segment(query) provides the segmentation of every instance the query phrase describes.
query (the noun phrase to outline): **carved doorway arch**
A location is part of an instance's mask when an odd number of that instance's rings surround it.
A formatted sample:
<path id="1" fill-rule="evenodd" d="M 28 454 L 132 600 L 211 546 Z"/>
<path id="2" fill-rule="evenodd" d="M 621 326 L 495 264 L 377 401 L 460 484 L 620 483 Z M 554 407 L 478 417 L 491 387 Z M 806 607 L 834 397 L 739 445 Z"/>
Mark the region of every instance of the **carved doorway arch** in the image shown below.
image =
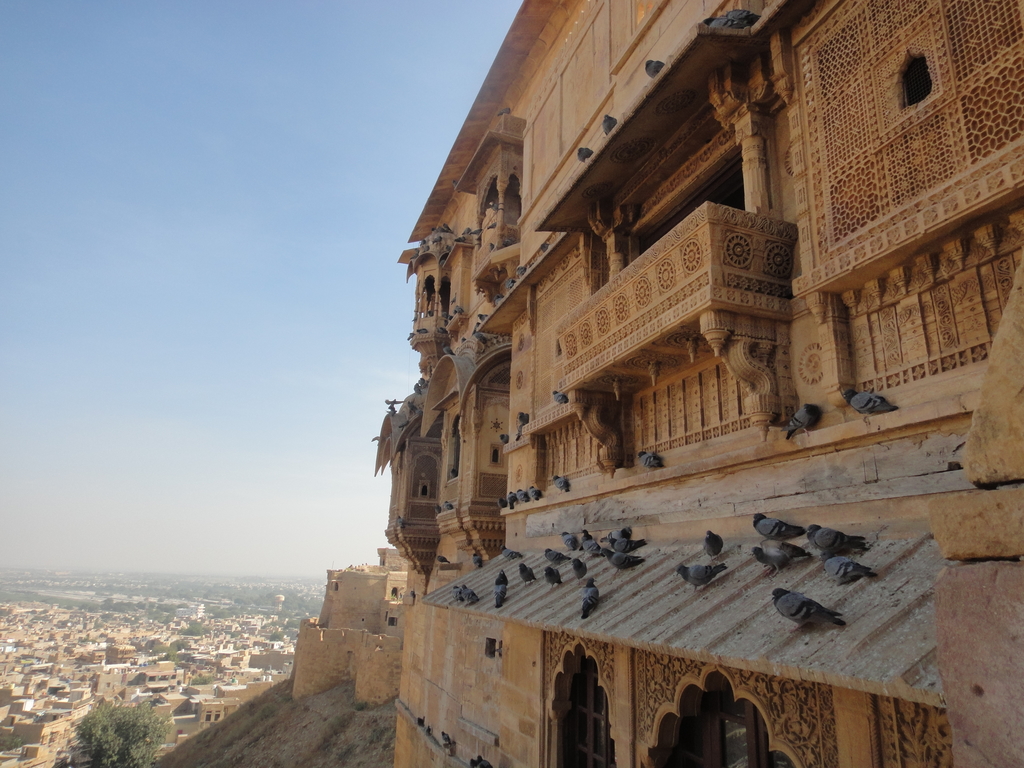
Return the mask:
<path id="1" fill-rule="evenodd" d="M 563 635 L 547 637 L 547 654 L 551 672 L 550 686 L 551 704 L 549 711 L 553 738 L 550 744 L 549 765 L 565 768 L 611 768 L 615 765 L 614 743 L 610 736 L 613 711 L 612 654 L 610 647 L 603 643 L 593 643 L 593 649 L 585 649 L 582 643 Z"/>

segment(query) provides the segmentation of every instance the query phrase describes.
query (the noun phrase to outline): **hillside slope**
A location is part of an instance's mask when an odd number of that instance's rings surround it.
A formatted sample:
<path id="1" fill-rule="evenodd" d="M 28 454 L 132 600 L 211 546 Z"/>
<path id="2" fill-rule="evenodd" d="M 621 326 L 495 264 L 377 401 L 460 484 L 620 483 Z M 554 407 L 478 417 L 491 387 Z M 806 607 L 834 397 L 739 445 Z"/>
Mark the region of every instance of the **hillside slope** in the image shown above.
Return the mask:
<path id="1" fill-rule="evenodd" d="M 229 717 L 181 744 L 157 763 L 158 768 L 322 768 L 342 766 L 349 768 L 389 768 L 393 765 L 396 712 L 392 703 L 360 709 L 354 699 L 354 683 L 348 683 L 298 702 L 291 699 L 291 681 L 285 681 L 244 705 Z"/>

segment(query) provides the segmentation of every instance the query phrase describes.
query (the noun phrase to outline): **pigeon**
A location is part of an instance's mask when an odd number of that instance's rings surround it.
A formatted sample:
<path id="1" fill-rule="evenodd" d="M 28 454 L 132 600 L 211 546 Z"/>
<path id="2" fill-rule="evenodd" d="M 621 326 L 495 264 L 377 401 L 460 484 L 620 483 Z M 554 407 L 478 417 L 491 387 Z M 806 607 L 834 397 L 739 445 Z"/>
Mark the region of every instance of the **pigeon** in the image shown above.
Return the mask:
<path id="1" fill-rule="evenodd" d="M 545 581 L 551 585 L 561 584 L 560 572 L 555 568 L 551 566 L 546 566 L 544 570 L 544 575 Z"/>
<path id="2" fill-rule="evenodd" d="M 502 444 L 506 444 L 508 443 L 510 438 L 508 434 L 503 433 L 499 435 L 499 440 Z"/>
<path id="3" fill-rule="evenodd" d="M 446 501 L 443 506 L 445 510 L 453 510 L 454 506 L 450 501 Z"/>
<path id="4" fill-rule="evenodd" d="M 643 466 L 647 468 L 660 468 L 664 466 L 662 457 L 655 453 L 644 451 L 640 451 L 638 454 L 638 459 Z"/>
<path id="5" fill-rule="evenodd" d="M 481 332 L 475 331 L 472 334 L 475 339 L 485 344 L 487 343 L 489 339 L 488 335 Z"/>
<path id="6" fill-rule="evenodd" d="M 817 525 L 809 525 L 807 529 L 808 540 L 810 544 L 823 551 L 834 553 L 850 550 L 867 550 L 868 546 L 864 537 L 860 536 L 851 536 L 835 529 L 821 527 Z"/>
<path id="7" fill-rule="evenodd" d="M 537 501 L 541 499 L 543 495 L 541 491 L 534 486 L 531 485 L 527 491 L 529 498 L 533 501 Z"/>
<path id="8" fill-rule="evenodd" d="M 442 346 L 442 350 L 444 354 L 449 356 L 454 355 L 454 351 L 450 346 L 446 345 Z"/>
<path id="9" fill-rule="evenodd" d="M 518 498 L 514 491 L 510 491 L 506 497 L 506 501 L 509 509 L 514 509 L 515 505 L 518 500 Z"/>
<path id="10" fill-rule="evenodd" d="M 501 608 L 507 596 L 507 584 L 496 582 L 493 589 L 495 608 Z"/>
<path id="11" fill-rule="evenodd" d="M 450 564 L 450 562 L 446 557 L 442 556 L 438 556 L 437 559 L 438 562 L 444 564 Z"/>
<path id="12" fill-rule="evenodd" d="M 869 567 L 856 562 L 844 556 L 836 555 L 826 551 L 820 555 L 826 572 L 839 584 L 848 584 L 856 581 L 863 577 L 878 577 Z"/>
<path id="13" fill-rule="evenodd" d="M 569 479 L 563 476 L 557 476 L 557 475 L 552 478 L 553 482 L 558 489 L 564 492 L 570 492 L 570 483 Z"/>
<path id="14" fill-rule="evenodd" d="M 766 566 L 771 570 L 771 575 L 775 575 L 783 568 L 789 565 L 792 558 L 785 551 L 773 547 L 765 549 L 760 547 L 753 547 L 752 552 L 756 560 Z"/>
<path id="15" fill-rule="evenodd" d="M 484 564 L 482 556 L 478 553 L 474 553 L 472 557 L 472 561 L 476 568 L 482 568 Z"/>
<path id="16" fill-rule="evenodd" d="M 499 508 L 502 509 L 508 508 L 508 502 L 504 496 L 500 496 L 502 497 L 498 497 L 496 501 Z"/>
<path id="17" fill-rule="evenodd" d="M 492 768 L 492 764 L 481 756 L 479 755 L 475 758 L 470 760 L 469 763 L 470 768 Z"/>
<path id="18" fill-rule="evenodd" d="M 863 414 L 885 413 L 897 410 L 899 407 L 889 403 L 885 397 L 874 393 L 866 392 L 858 392 L 852 389 L 847 389 L 841 394 L 847 403 L 856 411 Z"/>
<path id="19" fill-rule="evenodd" d="M 552 391 L 554 402 L 557 404 L 569 404 L 569 397 L 565 393 L 557 391 Z"/>
<path id="20" fill-rule="evenodd" d="M 579 558 L 572 559 L 571 565 L 574 575 L 577 580 L 582 580 L 586 574 L 588 569 L 586 564 Z"/>
<path id="21" fill-rule="evenodd" d="M 505 558 L 511 560 L 523 557 L 521 553 L 506 547 L 503 547 L 502 553 Z"/>
<path id="22" fill-rule="evenodd" d="M 441 505 L 435 503 L 434 508 L 435 514 L 439 514 L 441 513 L 443 509 Z"/>
<path id="23" fill-rule="evenodd" d="M 421 717 L 417 717 L 416 721 L 418 726 L 422 727 L 423 726 L 425 722 L 425 718 Z"/>
<path id="24" fill-rule="evenodd" d="M 433 734 L 432 733 L 432 728 L 431 726 L 427 726 L 426 729 L 426 733 L 429 735 Z"/>
<path id="25" fill-rule="evenodd" d="M 826 608 L 815 601 L 798 592 L 792 592 L 781 588 L 777 588 L 772 591 L 774 605 L 777 611 L 785 617 L 801 625 L 805 623 L 820 623 L 844 626 L 846 622 L 838 618 L 843 614 Z"/>
<path id="26" fill-rule="evenodd" d="M 592 149 L 585 147 L 580 147 L 577 151 L 577 158 L 580 162 L 584 162 L 591 157 L 594 153 Z"/>
<path id="27" fill-rule="evenodd" d="M 442 737 L 442 741 L 446 747 L 450 747 L 454 742 L 447 733 L 442 731 L 441 735 Z"/>
<path id="28" fill-rule="evenodd" d="M 656 60 L 647 60 L 645 63 L 645 71 L 648 76 L 652 78 L 656 77 L 665 66 L 664 62 Z"/>
<path id="29" fill-rule="evenodd" d="M 776 548 L 784 552 L 792 559 L 811 557 L 811 553 L 799 546 L 785 541 L 775 543 Z"/>
<path id="30" fill-rule="evenodd" d="M 628 526 L 621 529 L 617 529 L 610 532 L 607 536 L 602 538 L 601 541 L 613 542 L 619 539 L 630 539 L 632 534 L 632 528 Z"/>
<path id="31" fill-rule="evenodd" d="M 421 328 L 416 331 L 419 334 L 425 334 L 430 333 L 428 329 Z"/>
<path id="32" fill-rule="evenodd" d="M 550 244 L 546 242 L 541 244 L 540 249 L 541 252 L 546 252 L 550 246 Z"/>
<path id="33" fill-rule="evenodd" d="M 406 523 L 403 517 L 402 516 L 398 516 L 396 520 L 396 521 L 398 528 L 403 529 L 406 527 Z"/>
<path id="34" fill-rule="evenodd" d="M 508 579 L 503 569 L 500 569 L 498 575 L 495 580 L 495 584 L 508 585 Z"/>
<path id="35" fill-rule="evenodd" d="M 569 551 L 574 551 L 581 548 L 578 538 L 574 535 L 568 532 L 562 531 L 561 536 L 564 544 Z"/>
<path id="36" fill-rule="evenodd" d="M 714 558 L 720 554 L 723 548 L 724 544 L 723 538 L 708 529 L 703 542 L 703 548 L 705 552 L 709 557 Z"/>
<path id="37" fill-rule="evenodd" d="M 743 9 L 736 9 L 727 12 L 724 16 L 705 19 L 703 23 L 708 26 L 714 28 L 723 28 L 744 29 L 753 26 L 760 18 L 760 16 Z"/>
<path id="38" fill-rule="evenodd" d="M 486 320 L 489 316 L 488 314 L 478 314 L 478 319 L 482 322 Z"/>
<path id="39" fill-rule="evenodd" d="M 530 421 L 530 417 L 528 413 L 524 412 L 519 412 L 517 416 L 517 423 L 525 426 Z"/>
<path id="40" fill-rule="evenodd" d="M 821 409 L 817 406 L 813 404 L 803 404 L 801 408 L 797 410 L 789 421 L 786 426 L 786 439 L 789 440 L 798 430 L 803 429 L 807 431 L 817 423 L 821 416 Z"/>
<path id="41" fill-rule="evenodd" d="M 592 538 L 588 531 L 585 528 L 582 532 L 581 541 L 581 548 L 589 554 L 594 555 L 603 555 L 603 549 L 597 541 Z"/>
<path id="42" fill-rule="evenodd" d="M 510 290 L 513 288 L 517 281 L 515 278 L 509 278 L 505 281 L 504 286 L 506 290 Z"/>
<path id="43" fill-rule="evenodd" d="M 610 115 L 605 115 L 602 121 L 601 126 L 603 131 L 606 136 L 614 129 L 617 124 L 618 120 Z"/>
<path id="44" fill-rule="evenodd" d="M 586 583 L 585 587 L 581 590 L 582 598 L 582 610 L 581 619 L 586 619 L 593 611 L 597 606 L 599 599 L 599 592 L 596 586 L 593 578 L 589 578 Z"/>
<path id="45" fill-rule="evenodd" d="M 568 561 L 570 558 L 563 554 L 547 547 L 544 552 L 544 556 L 552 563 L 558 565 Z"/>
<path id="46" fill-rule="evenodd" d="M 460 306 L 455 306 L 453 310 L 453 315 L 456 315 L 463 314 L 465 310 Z"/>
<path id="47" fill-rule="evenodd" d="M 530 497 L 527 491 L 522 489 L 518 489 L 515 493 L 518 502 L 522 503 L 526 503 L 530 501 Z"/>
<path id="48" fill-rule="evenodd" d="M 488 230 L 497 228 L 497 222 L 493 222 L 485 228 Z"/>
<path id="49" fill-rule="evenodd" d="M 519 563 L 519 574 L 524 583 L 529 583 L 536 580 L 535 574 L 532 569 L 524 563 Z"/>
<path id="50" fill-rule="evenodd" d="M 727 565 L 723 563 L 714 566 L 696 565 L 688 567 L 684 564 L 677 567 L 676 572 L 686 581 L 691 584 L 696 588 L 706 586 L 719 573 L 727 569 Z"/>
<path id="51" fill-rule="evenodd" d="M 620 553 L 626 553 L 631 552 L 647 544 L 646 540 L 644 539 L 633 540 L 628 538 L 616 538 L 611 542 L 613 551 Z"/>
<path id="52" fill-rule="evenodd" d="M 495 295 L 492 301 L 492 304 L 496 305 L 505 297 L 504 294 L 498 294 Z"/>
<path id="53" fill-rule="evenodd" d="M 510 114 L 511 110 L 509 107 L 506 107 L 497 113 L 498 117 L 508 114 Z"/>
<path id="54" fill-rule="evenodd" d="M 783 540 L 803 535 L 806 531 L 803 527 L 792 525 L 778 519 L 765 517 L 762 513 L 758 513 L 753 516 L 753 524 L 757 532 L 766 539 Z"/>
<path id="55" fill-rule="evenodd" d="M 521 277 L 526 274 L 528 270 L 526 266 L 518 266 L 515 271 L 517 276 Z"/>
<path id="56" fill-rule="evenodd" d="M 463 594 L 462 589 L 459 585 L 453 585 L 452 589 L 453 591 L 453 599 L 459 602 L 464 602 L 465 598 Z"/>
<path id="57" fill-rule="evenodd" d="M 461 588 L 464 598 L 468 603 L 472 604 L 478 602 L 480 598 L 474 591 L 463 584 Z"/>
<path id="58" fill-rule="evenodd" d="M 644 558 L 639 557 L 619 552 L 615 552 L 610 549 L 604 548 L 600 551 L 616 569 L 622 570 L 635 567 L 645 562 Z"/>

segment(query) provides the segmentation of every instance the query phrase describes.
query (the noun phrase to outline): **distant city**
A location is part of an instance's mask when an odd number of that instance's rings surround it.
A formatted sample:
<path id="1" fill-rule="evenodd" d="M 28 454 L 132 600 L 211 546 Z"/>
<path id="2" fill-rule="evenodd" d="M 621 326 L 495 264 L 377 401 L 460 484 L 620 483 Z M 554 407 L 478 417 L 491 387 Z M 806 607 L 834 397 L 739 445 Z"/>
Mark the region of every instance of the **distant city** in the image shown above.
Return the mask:
<path id="1" fill-rule="evenodd" d="M 46 570 L 0 569 L 0 768 L 49 768 L 66 764 L 76 724 L 100 701 L 148 705 L 171 718 L 163 751 L 227 716 L 244 702 L 291 675 L 299 623 L 320 611 L 324 589 L 322 579 L 275 579 L 127 573 L 81 573 Z"/>

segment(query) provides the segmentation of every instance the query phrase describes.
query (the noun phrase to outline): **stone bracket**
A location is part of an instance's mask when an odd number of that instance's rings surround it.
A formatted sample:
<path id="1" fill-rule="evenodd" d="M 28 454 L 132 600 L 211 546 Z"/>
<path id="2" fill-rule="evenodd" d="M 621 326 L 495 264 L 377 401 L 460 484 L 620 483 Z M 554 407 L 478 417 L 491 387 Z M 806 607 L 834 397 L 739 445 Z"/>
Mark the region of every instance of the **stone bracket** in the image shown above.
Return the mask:
<path id="1" fill-rule="evenodd" d="M 621 421 L 621 407 L 619 402 L 605 393 L 585 392 L 578 390 L 572 393 L 571 407 L 588 433 L 600 444 L 597 463 L 601 471 L 613 475 L 615 469 L 624 466 L 625 457 Z"/>

